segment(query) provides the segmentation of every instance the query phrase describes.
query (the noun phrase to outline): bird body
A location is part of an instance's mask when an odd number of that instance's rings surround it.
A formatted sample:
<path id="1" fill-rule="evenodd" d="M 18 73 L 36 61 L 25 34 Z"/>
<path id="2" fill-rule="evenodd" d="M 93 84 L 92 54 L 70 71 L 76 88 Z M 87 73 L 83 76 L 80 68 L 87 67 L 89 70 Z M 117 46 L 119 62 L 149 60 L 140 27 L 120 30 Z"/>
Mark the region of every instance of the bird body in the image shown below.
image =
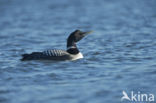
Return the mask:
<path id="1" fill-rule="evenodd" d="M 24 61 L 25 60 L 53 60 L 57 61 L 68 60 L 74 60 L 78 59 L 83 58 L 83 56 L 81 52 L 80 52 L 77 54 L 70 54 L 67 52 L 63 50 L 58 50 L 52 49 L 54 50 L 49 50 L 41 52 L 33 52 L 30 54 L 25 54 L 21 55 L 23 56 L 22 60 Z"/>

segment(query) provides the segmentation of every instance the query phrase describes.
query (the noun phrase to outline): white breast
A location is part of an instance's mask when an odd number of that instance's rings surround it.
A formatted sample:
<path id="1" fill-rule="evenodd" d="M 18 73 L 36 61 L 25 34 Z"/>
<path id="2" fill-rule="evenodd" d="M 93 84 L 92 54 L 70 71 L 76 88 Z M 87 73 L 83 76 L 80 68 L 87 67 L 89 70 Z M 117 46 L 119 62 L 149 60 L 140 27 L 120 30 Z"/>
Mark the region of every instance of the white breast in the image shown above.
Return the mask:
<path id="1" fill-rule="evenodd" d="M 75 60 L 83 58 L 83 56 L 81 52 L 79 52 L 79 53 L 75 55 L 71 55 L 73 61 L 74 60 Z"/>

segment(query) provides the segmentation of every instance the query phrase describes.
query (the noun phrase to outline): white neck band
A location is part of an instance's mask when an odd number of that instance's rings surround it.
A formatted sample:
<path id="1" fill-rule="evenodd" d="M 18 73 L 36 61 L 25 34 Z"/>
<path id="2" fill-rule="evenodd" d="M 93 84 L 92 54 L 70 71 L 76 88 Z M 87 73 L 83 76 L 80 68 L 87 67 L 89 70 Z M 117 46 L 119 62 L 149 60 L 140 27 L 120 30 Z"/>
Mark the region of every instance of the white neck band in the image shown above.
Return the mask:
<path id="1" fill-rule="evenodd" d="M 67 50 L 74 48 L 77 48 L 74 46 L 71 46 L 67 47 Z"/>

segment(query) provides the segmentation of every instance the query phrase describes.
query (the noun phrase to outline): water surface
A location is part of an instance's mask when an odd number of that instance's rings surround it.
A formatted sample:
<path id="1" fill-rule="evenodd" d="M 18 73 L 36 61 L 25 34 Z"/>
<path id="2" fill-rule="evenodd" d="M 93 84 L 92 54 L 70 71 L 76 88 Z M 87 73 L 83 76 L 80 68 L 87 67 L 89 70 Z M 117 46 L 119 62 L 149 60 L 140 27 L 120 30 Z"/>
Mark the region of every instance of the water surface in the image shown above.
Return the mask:
<path id="1" fill-rule="evenodd" d="M 156 76 L 156 7 L 156 0 L 67 0 L 60 1 L 56 0 L 0 0 L 0 76 L 0 103 L 121 103 L 122 91 L 129 93 L 132 91 L 144 93 L 152 93 L 156 95 L 156 84 L 155 80 Z M 66 49 L 66 39 L 71 32 L 76 29 L 80 29 L 85 31 L 92 30 L 95 32 L 81 40 L 78 44 L 79 49 L 84 55 L 84 59 L 73 61 L 53 62 L 55 61 L 33 61 L 21 62 L 19 59 L 21 58 L 21 54 L 36 51 L 42 51 L 48 49 Z M 126 103 L 126 101 L 122 102 L 122 103 Z"/>

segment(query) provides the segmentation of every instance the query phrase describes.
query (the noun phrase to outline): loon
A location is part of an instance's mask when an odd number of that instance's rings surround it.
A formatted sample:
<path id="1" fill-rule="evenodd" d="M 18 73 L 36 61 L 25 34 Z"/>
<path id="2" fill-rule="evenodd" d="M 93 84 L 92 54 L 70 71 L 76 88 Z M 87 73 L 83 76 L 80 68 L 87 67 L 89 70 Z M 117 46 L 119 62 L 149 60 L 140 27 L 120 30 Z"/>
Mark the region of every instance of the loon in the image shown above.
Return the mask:
<path id="1" fill-rule="evenodd" d="M 57 49 L 48 50 L 41 52 L 33 52 L 30 54 L 23 54 L 22 57 L 21 61 L 34 60 L 55 60 L 59 61 L 68 60 L 75 60 L 83 58 L 83 56 L 81 52 L 79 50 L 76 45 L 77 42 L 79 41 L 88 34 L 92 32 L 92 31 L 87 32 L 83 32 L 79 30 L 76 30 L 70 34 L 67 40 L 67 48 L 66 52 L 65 50 L 55 50 Z"/>

